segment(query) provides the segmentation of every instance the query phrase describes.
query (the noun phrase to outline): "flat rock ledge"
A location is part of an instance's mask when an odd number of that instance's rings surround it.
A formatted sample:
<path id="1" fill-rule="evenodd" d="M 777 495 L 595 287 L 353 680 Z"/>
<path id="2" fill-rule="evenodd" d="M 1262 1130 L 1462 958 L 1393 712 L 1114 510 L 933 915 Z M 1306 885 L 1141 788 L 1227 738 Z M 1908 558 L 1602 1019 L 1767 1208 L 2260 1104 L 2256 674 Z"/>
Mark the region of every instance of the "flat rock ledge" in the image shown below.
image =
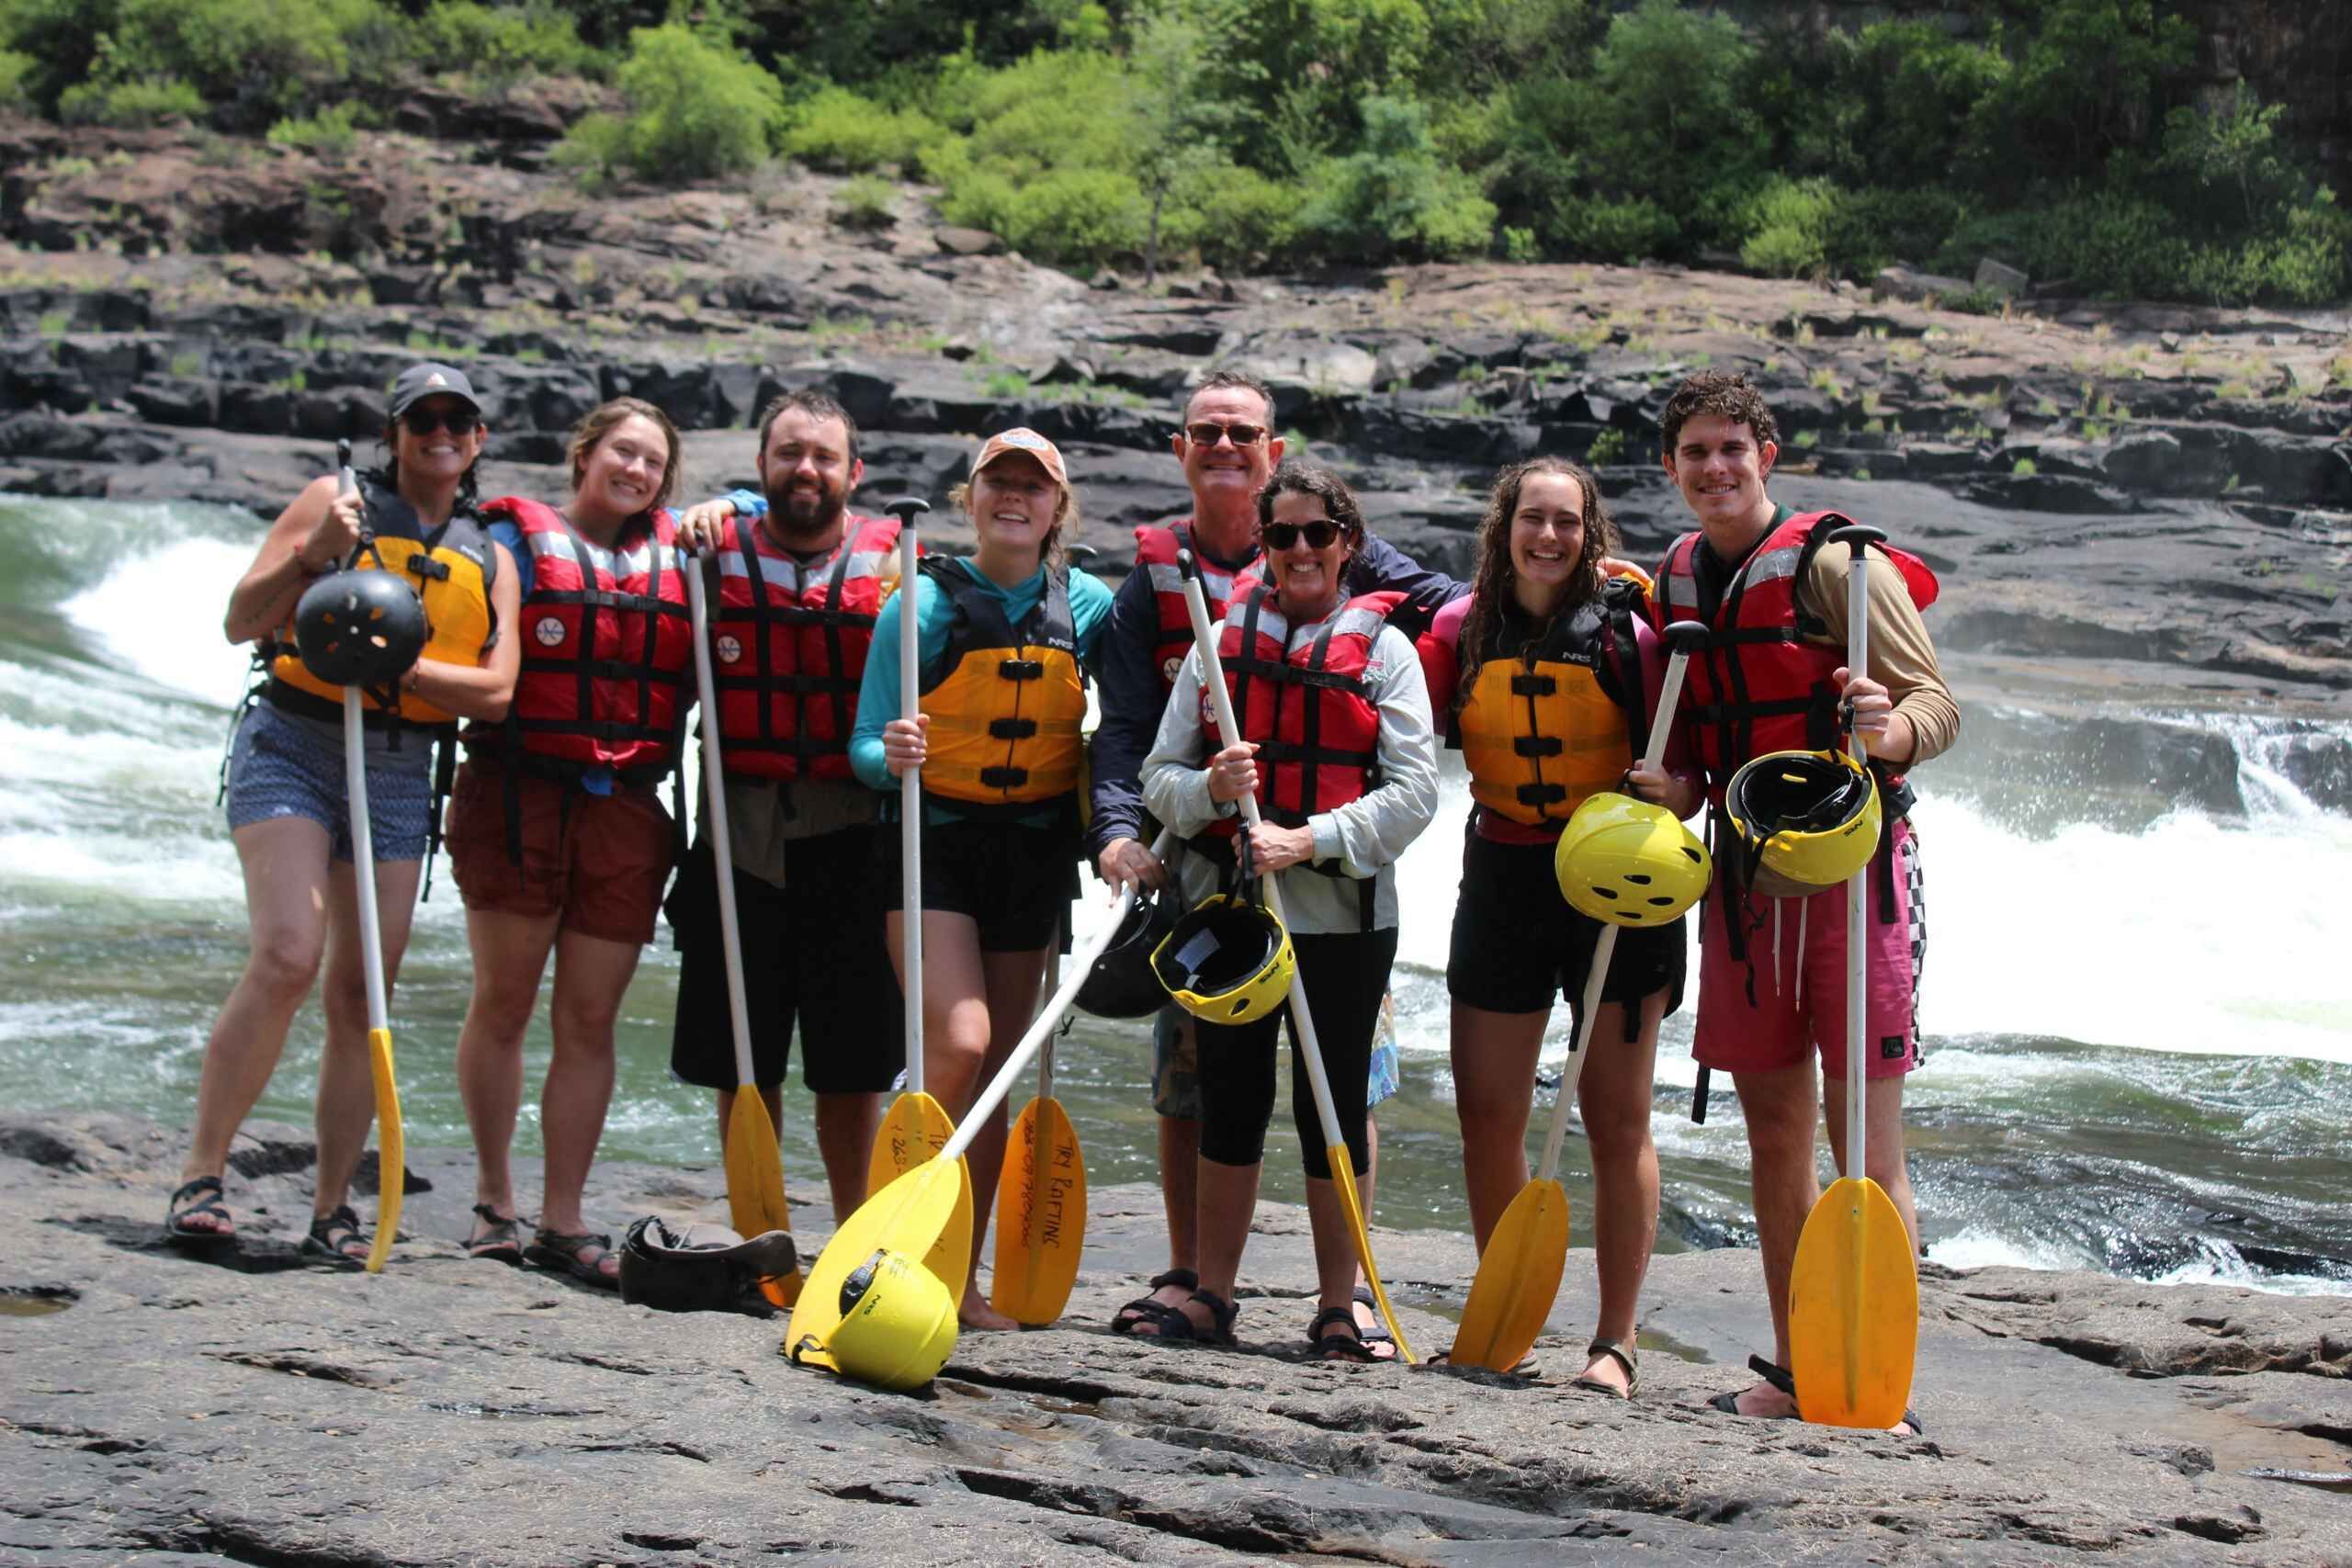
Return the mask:
<path id="1" fill-rule="evenodd" d="M 516 1564 L 1222 1562 L 1317 1560 L 1447 1566 L 1514 1562 L 2352 1563 L 2352 1314 L 2346 1302 L 2006 1269 L 1925 1271 L 1917 1396 L 1929 1435 L 1913 1440 L 1714 1415 L 1707 1396 L 1745 1383 L 1739 1363 L 1766 1333 L 1757 1256 L 1726 1250 L 1658 1258 L 1644 1302 L 1642 1398 L 1630 1405 L 1570 1390 L 1592 1313 L 1590 1253 L 1577 1251 L 1533 1379 L 1301 1362 L 1311 1271 L 1303 1212 L 1263 1206 L 1244 1285 L 1240 1353 L 1158 1347 L 1108 1336 L 1101 1325 L 1158 1264 L 1158 1194 L 1143 1187 L 1097 1192 L 1069 1328 L 965 1337 L 933 1391 L 883 1395 L 786 1364 L 780 1320 L 664 1314 L 461 1254 L 471 1174 L 465 1156 L 418 1154 L 393 1267 L 378 1278 L 303 1268 L 292 1247 L 309 1211 L 310 1144 L 301 1130 L 256 1122 L 239 1142 L 229 1190 L 246 1239 L 221 1263 L 179 1256 L 156 1235 L 186 1132 L 114 1114 L 0 1118 L 0 1562 L 44 1564 Z M 1376 1246 L 1418 1348 L 1442 1348 L 1473 1267 L 1465 1236 L 1381 1230 Z M 636 1213 L 723 1218 L 719 1171 L 606 1165 L 595 1172 L 591 1213 L 615 1228 Z M 831 1220 L 809 1203 L 795 1229 L 814 1246 Z"/>

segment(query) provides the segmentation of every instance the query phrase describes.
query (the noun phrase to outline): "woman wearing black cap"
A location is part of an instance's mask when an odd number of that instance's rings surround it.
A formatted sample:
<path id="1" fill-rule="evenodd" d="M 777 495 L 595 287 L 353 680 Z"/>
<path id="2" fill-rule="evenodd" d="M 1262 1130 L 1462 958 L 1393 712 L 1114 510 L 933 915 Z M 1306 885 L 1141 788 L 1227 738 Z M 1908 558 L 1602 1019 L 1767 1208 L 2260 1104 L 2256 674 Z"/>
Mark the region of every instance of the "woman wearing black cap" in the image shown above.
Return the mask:
<path id="1" fill-rule="evenodd" d="M 303 1251 L 341 1267 L 363 1265 L 370 1240 L 345 1200 L 375 1111 L 343 748 L 342 690 L 312 677 L 294 652 L 287 624 L 305 587 L 340 566 L 395 571 L 422 593 L 432 637 L 392 691 L 365 694 L 367 778 L 388 987 L 400 967 L 429 834 L 433 740 L 461 718 L 497 718 L 507 710 L 517 671 L 515 649 L 497 634 L 518 612 L 514 561 L 472 516 L 473 468 L 486 438 L 480 406 L 465 376 L 448 366 L 411 366 L 394 383 L 384 440 L 389 460 L 345 495 L 334 475 L 316 479 L 278 516 L 232 593 L 223 627 L 232 643 L 254 642 L 267 680 L 253 694 L 235 731 L 226 784 L 227 816 L 247 884 L 251 958 L 207 1040 L 192 1145 L 166 1213 L 166 1236 L 183 1245 L 228 1245 L 238 1234 L 221 1190 L 229 1143 L 269 1081 L 297 1010 L 325 960 L 325 1040 L 317 1100 L 318 1163 L 313 1216 Z M 359 548 L 364 527 L 375 547 Z"/>

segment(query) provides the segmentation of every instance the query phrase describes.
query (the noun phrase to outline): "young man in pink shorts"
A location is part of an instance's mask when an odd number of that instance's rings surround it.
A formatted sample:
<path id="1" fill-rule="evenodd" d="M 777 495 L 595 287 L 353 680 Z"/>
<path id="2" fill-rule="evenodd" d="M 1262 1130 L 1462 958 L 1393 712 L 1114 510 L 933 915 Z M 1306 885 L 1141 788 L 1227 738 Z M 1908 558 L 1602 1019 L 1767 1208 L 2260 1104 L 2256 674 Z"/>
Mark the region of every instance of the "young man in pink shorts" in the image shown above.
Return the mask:
<path id="1" fill-rule="evenodd" d="M 1835 513 L 1796 513 L 1771 502 L 1764 488 L 1778 455 L 1777 423 L 1760 394 L 1741 376 L 1707 371 L 1684 382 L 1662 415 L 1662 460 L 1700 526 L 1675 542 L 1658 576 L 1660 620 L 1702 620 L 1716 632 L 1712 648 L 1692 660 L 1679 721 L 1706 772 L 1711 801 L 1719 809 L 1731 774 L 1753 757 L 1778 750 L 1840 749 L 1840 708 L 1867 747 L 1889 827 L 1869 867 L 1865 1173 L 1888 1192 L 1917 1247 L 1917 1212 L 1905 1165 L 1901 1112 L 1903 1079 L 1920 1059 L 1914 1001 L 1924 936 L 1917 838 L 1902 815 L 1910 799 L 1900 775 L 1951 747 L 1960 717 L 1915 602 L 1933 597 L 1933 579 L 1918 562 L 1874 548 L 1868 558 L 1868 671 L 1845 667 L 1850 551 L 1826 536 L 1850 520 Z M 1702 959 L 1694 1055 L 1702 1066 L 1731 1073 L 1747 1125 L 1758 1230 L 1775 1333 L 1775 1362 L 1750 1359 L 1764 1381 L 1712 1402 L 1727 1414 L 1793 1416 L 1788 1380 L 1790 1276 L 1801 1231 L 1819 1194 L 1815 1136 L 1824 1112 L 1842 1165 L 1845 1116 L 1847 919 L 1844 887 L 1773 899 L 1746 888 L 1736 851 L 1724 850 L 1702 917 Z"/>

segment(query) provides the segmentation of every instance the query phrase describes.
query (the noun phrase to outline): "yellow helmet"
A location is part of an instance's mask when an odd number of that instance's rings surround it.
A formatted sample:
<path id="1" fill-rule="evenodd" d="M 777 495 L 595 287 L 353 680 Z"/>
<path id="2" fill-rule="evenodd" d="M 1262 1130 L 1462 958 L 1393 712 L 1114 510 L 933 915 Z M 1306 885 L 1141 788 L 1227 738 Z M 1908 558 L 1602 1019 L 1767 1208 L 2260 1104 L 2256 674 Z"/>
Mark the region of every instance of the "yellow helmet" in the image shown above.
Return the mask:
<path id="1" fill-rule="evenodd" d="M 1871 862 L 1882 832 L 1882 804 L 1874 777 L 1848 752 L 1789 750 L 1765 754 L 1750 761 L 1733 774 L 1724 793 L 1725 814 L 1741 844 L 1748 890 L 1773 897 L 1804 897 L 1844 883 Z"/>
<path id="2" fill-rule="evenodd" d="M 842 1375 L 887 1389 L 910 1392 L 930 1382 L 944 1364 L 956 1345 L 958 1330 L 956 1303 L 946 1287 L 917 1261 L 882 1248 L 847 1276 L 841 1292 L 842 1318 L 826 1347 Z"/>
<path id="3" fill-rule="evenodd" d="M 1222 893 L 1211 896 L 1181 919 L 1152 953 L 1152 971 L 1172 999 L 1197 1018 L 1218 1024 L 1236 1025 L 1264 1018 L 1283 1003 L 1295 972 L 1295 956 L 1287 931 L 1264 905 L 1252 897 Z"/>
<path id="4" fill-rule="evenodd" d="M 1554 866 L 1563 895 L 1573 908 L 1590 918 L 1626 927 L 1654 927 L 1671 923 L 1704 896 L 1711 875 L 1712 864 L 1705 845 L 1666 807 L 1617 793 L 1600 792 L 1589 796 L 1573 813 L 1556 842 Z"/>

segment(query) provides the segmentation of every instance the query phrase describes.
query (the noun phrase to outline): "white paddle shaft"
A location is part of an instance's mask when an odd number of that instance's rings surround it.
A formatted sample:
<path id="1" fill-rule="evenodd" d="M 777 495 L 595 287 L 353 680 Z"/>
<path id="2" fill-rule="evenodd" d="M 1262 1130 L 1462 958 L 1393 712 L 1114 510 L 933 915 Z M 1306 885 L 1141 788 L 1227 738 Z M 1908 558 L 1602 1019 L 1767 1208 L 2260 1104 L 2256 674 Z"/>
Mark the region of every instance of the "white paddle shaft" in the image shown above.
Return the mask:
<path id="1" fill-rule="evenodd" d="M 753 1086 L 753 1063 L 749 1032 L 737 907 L 732 880 L 731 845 L 725 796 L 718 708 L 707 634 L 706 590 L 701 560 L 697 558 L 681 563 L 689 602 L 700 711 L 700 738 L 707 813 L 707 827 L 713 851 L 738 1086 Z M 754 527 L 752 518 L 742 518 L 738 528 Z"/>
<path id="2" fill-rule="evenodd" d="M 348 820 L 353 847 L 358 917 L 368 1021 L 371 1031 L 389 1030 L 388 1003 L 372 847 L 372 825 L 367 786 L 363 706 L 358 687 L 347 685 L 343 688 L 344 732 Z M 357 489 L 355 472 L 346 463 L 340 470 L 339 485 L 342 494 L 354 493 Z M 397 1175 L 387 1174 L 384 1180 L 398 1180 Z"/>
<path id="3" fill-rule="evenodd" d="M 1217 654 L 1216 631 L 1209 621 L 1204 596 L 1195 571 L 1183 574 L 1184 592 L 1204 687 L 1211 696 L 1223 746 L 1234 744 L 1242 738 Z M 1295 975 L 1286 999 L 1304 1059 L 1327 1151 L 1340 1148 L 1343 1141 L 1306 998 L 1303 976 Z M 1262 883 L 1270 912 L 1288 928 L 1281 897 L 1279 874 L 1265 875 Z M 1254 792 L 1240 797 L 1238 805 L 1247 829 L 1255 828 L 1261 818 Z"/>
<path id="4" fill-rule="evenodd" d="M 921 863 L 922 795 L 920 764 L 907 769 L 901 776 L 902 928 L 904 1019 L 908 1090 L 914 1095 L 923 1093 L 922 921 Z M 919 716 L 920 640 L 917 530 L 912 513 L 901 513 L 899 543 L 900 717 L 912 721 Z"/>
<path id="5" fill-rule="evenodd" d="M 999 1105 L 1006 1100 L 1015 1077 L 1026 1067 L 1030 1056 L 1043 1046 L 1074 1001 L 1093 966 L 1116 936 L 1136 894 L 1137 885 L 1131 883 L 1121 888 L 1108 927 L 1072 953 L 1066 976 L 939 1152 L 938 1160 L 950 1164 L 963 1154 Z M 1165 854 L 1171 838 L 1165 829 L 1152 847 L 1154 855 Z"/>
<path id="6" fill-rule="evenodd" d="M 1568 1109 L 1580 1084 L 1608 969 L 1612 959 L 1620 927 L 1605 923 L 1596 941 L 1582 997 L 1572 1062 L 1565 1073 L 1555 1097 L 1537 1181 L 1555 1179 L 1563 1145 Z M 1677 647 L 1671 653 L 1643 758 L 1643 766 L 1653 769 L 1660 763 L 1685 679 L 1689 652 Z"/>
<path id="7" fill-rule="evenodd" d="M 1053 1095 L 1055 1036 L 1050 1032 L 1042 1044 L 1038 1055 L 1039 1073 L 1038 1100 L 1050 1100 Z M 1061 974 L 1061 932 L 1057 930 L 1046 958 L 1044 981 L 1044 995 L 1049 997 L 1059 988 Z M 1124 908 L 1120 912 L 1122 919 L 1125 912 Z"/>
<path id="8" fill-rule="evenodd" d="M 1847 1128 L 1845 1178 L 1866 1176 L 1866 1083 L 1862 1063 L 1866 1034 L 1867 951 L 1864 944 L 1867 932 L 1866 893 L 1871 863 L 1866 862 L 1847 882 L 1848 925 L 1847 1029 L 1845 1073 Z M 1850 678 L 1867 675 L 1868 637 L 1868 555 L 1865 544 L 1853 543 L 1849 574 L 1848 665 Z M 1849 736 L 1850 755 L 1867 772 L 1870 761 L 1864 739 L 1858 726 Z"/>

